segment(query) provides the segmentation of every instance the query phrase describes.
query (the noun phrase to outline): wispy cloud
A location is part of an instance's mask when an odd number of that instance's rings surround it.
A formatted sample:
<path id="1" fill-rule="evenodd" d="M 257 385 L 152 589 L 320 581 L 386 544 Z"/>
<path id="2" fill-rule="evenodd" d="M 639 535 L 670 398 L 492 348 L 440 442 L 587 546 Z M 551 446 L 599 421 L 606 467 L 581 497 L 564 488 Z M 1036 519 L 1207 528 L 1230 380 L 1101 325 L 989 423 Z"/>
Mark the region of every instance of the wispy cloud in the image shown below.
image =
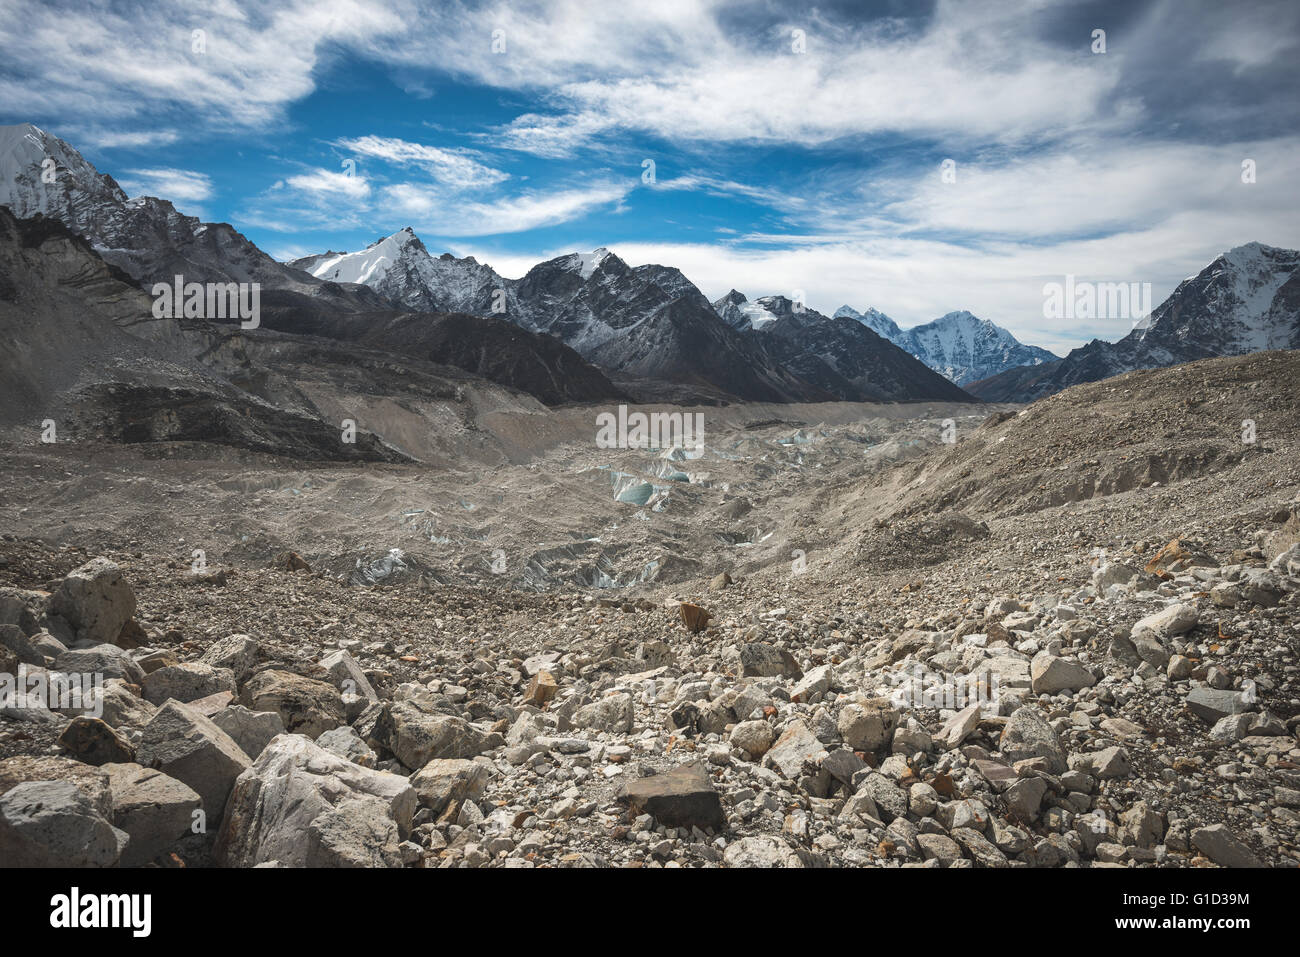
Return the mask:
<path id="1" fill-rule="evenodd" d="M 434 179 L 451 188 L 462 189 L 490 186 L 508 179 L 508 174 L 487 165 L 480 160 L 481 154 L 462 148 L 440 148 L 395 138 L 369 135 L 362 137 L 338 140 L 333 144 L 345 152 L 405 167 L 414 166 L 424 170 Z"/>
<path id="2" fill-rule="evenodd" d="M 132 169 L 125 172 L 119 180 L 120 185 L 130 195 L 149 195 L 181 202 L 200 202 L 210 199 L 214 193 L 212 181 L 208 175 L 196 171 L 166 168 Z"/>

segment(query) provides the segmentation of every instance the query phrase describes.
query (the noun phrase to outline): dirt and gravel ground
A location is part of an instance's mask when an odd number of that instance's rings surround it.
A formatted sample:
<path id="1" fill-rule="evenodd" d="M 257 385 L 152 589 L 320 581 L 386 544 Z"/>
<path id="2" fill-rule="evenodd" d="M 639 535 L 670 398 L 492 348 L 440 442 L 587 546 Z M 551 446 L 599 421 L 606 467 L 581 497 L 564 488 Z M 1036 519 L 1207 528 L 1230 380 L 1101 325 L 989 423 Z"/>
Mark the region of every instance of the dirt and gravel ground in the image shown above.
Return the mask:
<path id="1" fill-rule="evenodd" d="M 159 686 L 210 710 L 271 711 L 350 765 L 412 781 L 417 806 L 377 814 L 372 800 L 391 780 L 348 785 L 359 796 L 292 825 L 312 834 L 305 861 L 286 849 L 266 811 L 295 734 L 245 755 L 220 827 L 175 839 L 158 863 L 353 863 L 419 866 L 711 865 L 858 866 L 1295 866 L 1300 860 L 1299 671 L 1300 354 L 1273 353 L 1129 375 L 1084 386 L 1028 407 L 776 406 L 706 410 L 706 451 L 698 459 L 594 448 L 594 409 L 556 411 L 528 462 L 487 467 L 305 466 L 201 446 L 70 446 L 9 442 L 0 473 L 0 585 L 31 613 L 14 627 L 52 639 L 45 664 L 59 670 L 59 647 L 85 645 L 51 605 L 68 574 L 94 557 L 110 559 L 135 596 L 133 658 L 154 698 Z M 69 712 L 40 720 L 7 712 L 0 720 L 0 759 L 60 754 Z M 168 770 L 154 714 L 123 716 L 113 733 L 123 748 Z M 288 672 L 314 679 L 298 696 L 257 690 Z M 684 625 L 682 601 L 708 609 L 708 628 L 694 634 Z M 994 692 L 974 710 L 959 695 L 971 679 Z M 354 660 L 373 694 L 360 695 L 339 651 Z M 248 635 L 247 658 L 225 654 L 232 635 Z M 312 570 L 287 571 L 284 552 L 296 551 Z"/>

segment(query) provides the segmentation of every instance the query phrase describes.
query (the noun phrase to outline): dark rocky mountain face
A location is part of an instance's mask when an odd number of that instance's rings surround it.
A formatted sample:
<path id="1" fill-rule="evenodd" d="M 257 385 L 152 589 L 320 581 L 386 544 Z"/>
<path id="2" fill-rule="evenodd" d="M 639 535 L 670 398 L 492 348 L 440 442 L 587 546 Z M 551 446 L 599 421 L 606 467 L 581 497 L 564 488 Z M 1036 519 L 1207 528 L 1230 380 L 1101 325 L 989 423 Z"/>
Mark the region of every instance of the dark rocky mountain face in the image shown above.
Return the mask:
<path id="1" fill-rule="evenodd" d="M 1193 277 L 1183 281 L 1152 314 L 1116 343 L 1096 340 L 1070 352 L 1064 359 L 1038 367 L 1032 374 L 1014 369 L 970 385 L 969 392 L 989 401 L 1031 401 L 1075 385 L 1141 369 L 1158 368 L 1211 357 L 1240 355 L 1265 349 L 1300 349 L 1300 252 L 1251 243 L 1225 252 Z"/>
<path id="2" fill-rule="evenodd" d="M 747 334 L 794 373 L 836 394 L 862 401 L 921 401 L 925 400 L 970 401 L 971 396 L 903 350 L 881 337 L 861 323 L 845 317 L 833 319 L 805 307 L 798 309 L 786 296 L 762 297 L 756 302 L 777 320 Z"/>
<path id="3" fill-rule="evenodd" d="M 494 382 L 532 394 L 547 403 L 625 398 L 606 376 L 567 347 L 548 337 L 528 334 L 501 320 L 424 314 L 416 321 L 400 315 L 388 298 L 367 285 L 327 281 L 273 260 L 229 225 L 205 223 L 180 213 L 168 202 L 150 197 L 130 201 L 110 177 L 103 176 L 63 140 L 30 126 L 2 128 L 0 155 L 5 155 L 0 197 L 20 210 L 50 213 L 45 225 L 26 229 L 48 229 L 52 219 L 59 219 L 123 277 L 146 289 L 181 274 L 187 283 L 260 283 L 261 322 L 268 328 L 404 350 L 398 355 L 460 368 Z M 414 269 L 423 258 L 440 265 L 444 272 L 456 272 L 472 261 L 431 260 L 416 237 L 407 233 L 408 263 Z M 55 161 L 53 176 L 41 178 L 49 158 Z M 456 343 L 449 330 L 472 338 Z"/>
<path id="4" fill-rule="evenodd" d="M 556 336 L 615 376 L 693 385 L 750 401 L 820 401 L 836 397 L 817 385 L 803 381 L 722 320 L 702 293 L 677 269 L 658 265 L 631 267 L 614 254 L 598 249 L 594 254 L 563 256 L 537 265 L 510 287 L 508 316 L 517 323 Z"/>
<path id="5" fill-rule="evenodd" d="M 340 443 L 340 433 L 284 375 L 237 359 L 224 371 L 205 362 L 215 355 L 239 353 L 239 335 L 201 320 L 154 318 L 151 299 L 116 268 L 104 262 L 86 240 L 63 224 L 41 216 L 21 221 L 0 207 L 0 407 L 0 424 L 29 426 L 36 435 L 43 421 L 53 420 L 58 440 L 136 443 L 201 441 L 308 460 L 404 461 L 407 457 L 366 430 L 358 430 L 355 444 Z M 236 377 L 259 383 L 255 389 L 234 384 Z"/>

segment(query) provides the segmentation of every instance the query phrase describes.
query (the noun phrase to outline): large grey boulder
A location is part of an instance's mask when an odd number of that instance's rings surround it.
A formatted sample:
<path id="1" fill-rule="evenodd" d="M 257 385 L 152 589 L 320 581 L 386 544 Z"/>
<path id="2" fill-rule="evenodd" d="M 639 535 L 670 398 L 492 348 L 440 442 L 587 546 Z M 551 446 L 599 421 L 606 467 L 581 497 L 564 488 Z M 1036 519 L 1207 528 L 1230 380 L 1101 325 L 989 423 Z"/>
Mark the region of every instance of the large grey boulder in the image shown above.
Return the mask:
<path id="1" fill-rule="evenodd" d="M 67 781 L 32 781 L 19 784 L 0 796 L 0 860 L 8 867 L 66 868 L 71 867 L 110 867 L 117 863 L 129 840 L 127 833 L 114 827 L 95 805 L 76 785 Z"/>
<path id="2" fill-rule="evenodd" d="M 237 678 L 241 677 L 255 664 L 259 645 L 256 640 L 245 634 L 234 634 L 220 640 L 208 648 L 201 657 L 201 661 L 216 668 L 230 669 Z"/>
<path id="3" fill-rule="evenodd" d="M 250 759 L 256 759 L 269 742 L 287 731 L 278 712 L 271 711 L 259 712 L 250 710 L 240 705 L 232 705 L 213 713 L 211 720 L 231 737 Z"/>
<path id="4" fill-rule="evenodd" d="M 50 611 L 66 620 L 75 631 L 76 640 L 98 644 L 114 642 L 136 609 L 136 600 L 132 590 L 116 564 L 102 557 L 93 559 L 68 574 L 51 596 Z"/>
<path id="5" fill-rule="evenodd" d="M 433 758 L 471 758 L 505 742 L 499 735 L 485 733 L 458 717 L 424 712 L 408 702 L 400 701 L 385 706 L 376 723 L 369 744 L 389 751 L 407 768 L 414 770 L 422 768 Z"/>
<path id="6" fill-rule="evenodd" d="M 438 815 L 452 803 L 467 800 L 475 800 L 482 795 L 489 778 L 489 767 L 482 762 L 462 759 L 433 759 L 411 777 L 410 782 L 416 791 L 421 805 L 428 808 Z"/>
<path id="7" fill-rule="evenodd" d="M 575 727 L 626 734 L 632 731 L 634 720 L 634 704 L 632 696 L 626 692 L 606 696 L 579 709 L 575 713 L 572 720 Z"/>
<path id="8" fill-rule="evenodd" d="M 249 867 L 273 861 L 285 866 L 339 865 L 348 861 L 384 861 L 391 832 L 376 821 L 375 805 L 356 807 L 358 799 L 371 798 L 380 800 L 400 839 L 407 836 L 417 803 L 416 789 L 402 776 L 361 767 L 320 747 L 305 736 L 285 733 L 270 743 L 252 766 L 241 775 L 231 795 L 213 852 L 217 861 L 227 867 Z M 349 857 L 347 842 L 362 839 L 379 842 L 379 848 L 352 848 L 357 856 Z M 335 810 L 340 813 L 318 821 Z"/>
<path id="9" fill-rule="evenodd" d="M 146 674 L 126 650 L 115 645 L 106 643 L 84 648 L 68 650 L 56 658 L 51 670 L 75 674 L 99 674 L 105 680 L 112 678 L 120 678 L 132 684 L 142 685 Z"/>
<path id="10" fill-rule="evenodd" d="M 260 672 L 251 678 L 243 688 L 242 703 L 253 711 L 274 711 L 279 713 L 287 732 L 302 734 L 314 739 L 323 732 L 346 723 L 346 711 L 342 697 L 332 685 L 291 672 L 273 669 Z"/>
<path id="11" fill-rule="evenodd" d="M 203 662 L 188 662 L 180 664 L 162 667 L 146 675 L 143 682 L 144 697 L 152 704 L 159 705 L 170 699 L 187 703 L 224 691 L 236 694 L 237 690 L 234 673 L 226 668 L 218 668 Z"/>
<path id="12" fill-rule="evenodd" d="M 177 840 L 190 832 L 194 819 L 193 814 L 201 805 L 200 795 L 183 782 L 160 771 L 144 768 L 134 763 L 104 765 L 104 770 L 109 774 L 112 798 L 112 823 L 132 837 L 121 859 L 122 866 L 136 866 L 148 863 L 173 848 Z"/>
<path id="13" fill-rule="evenodd" d="M 1013 712 L 1004 729 L 1000 739 L 1000 747 L 1004 756 L 1013 763 L 1025 759 L 1039 757 L 1047 759 L 1049 773 L 1060 774 L 1067 770 L 1065 753 L 1054 730 L 1035 706 L 1025 705 Z"/>
<path id="14" fill-rule="evenodd" d="M 168 700 L 145 727 L 137 753 L 137 761 L 143 766 L 154 767 L 183 782 L 199 794 L 206 814 L 210 820 L 220 816 L 236 779 L 250 765 L 250 760 L 237 743 L 210 719 L 188 705 Z"/>
<path id="15" fill-rule="evenodd" d="M 1086 668 L 1074 659 L 1043 654 L 1037 657 L 1031 662 L 1031 687 L 1034 694 L 1052 694 L 1066 690 L 1078 690 L 1096 684 L 1096 677 Z"/>
<path id="16" fill-rule="evenodd" d="M 352 656 L 343 650 L 336 650 L 321 659 L 320 664 L 329 676 L 335 687 L 345 694 L 354 694 L 372 701 L 378 700 L 378 695 L 360 666 Z"/>

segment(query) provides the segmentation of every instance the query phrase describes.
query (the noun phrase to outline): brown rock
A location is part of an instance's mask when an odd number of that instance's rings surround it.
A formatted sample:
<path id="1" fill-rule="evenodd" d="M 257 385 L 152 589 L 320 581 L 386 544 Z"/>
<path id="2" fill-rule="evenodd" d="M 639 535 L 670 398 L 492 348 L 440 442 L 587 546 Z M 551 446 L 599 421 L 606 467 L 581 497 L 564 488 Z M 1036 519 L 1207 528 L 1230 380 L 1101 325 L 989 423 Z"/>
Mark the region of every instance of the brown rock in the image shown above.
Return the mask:
<path id="1" fill-rule="evenodd" d="M 558 686 L 553 676 L 550 672 L 543 670 L 534 675 L 530 681 L 524 693 L 524 703 L 539 707 L 543 706 L 554 697 L 558 690 Z"/>
<path id="2" fill-rule="evenodd" d="M 127 763 L 135 761 L 135 749 L 103 720 L 83 715 L 74 718 L 59 737 L 58 744 L 79 760 L 89 765 L 98 766 L 110 763 Z"/>
<path id="3" fill-rule="evenodd" d="M 692 603 L 684 602 L 679 606 L 682 621 L 690 632 L 697 633 L 707 627 L 708 622 L 712 616 L 710 612 L 698 605 Z"/>
<path id="4" fill-rule="evenodd" d="M 666 827 L 693 827 L 721 829 L 727 824 L 718 793 L 714 788 L 704 765 L 696 761 L 668 772 L 623 782 L 617 800 L 628 807 L 630 814 L 634 816 L 645 813 L 652 815 L 658 823 Z"/>

